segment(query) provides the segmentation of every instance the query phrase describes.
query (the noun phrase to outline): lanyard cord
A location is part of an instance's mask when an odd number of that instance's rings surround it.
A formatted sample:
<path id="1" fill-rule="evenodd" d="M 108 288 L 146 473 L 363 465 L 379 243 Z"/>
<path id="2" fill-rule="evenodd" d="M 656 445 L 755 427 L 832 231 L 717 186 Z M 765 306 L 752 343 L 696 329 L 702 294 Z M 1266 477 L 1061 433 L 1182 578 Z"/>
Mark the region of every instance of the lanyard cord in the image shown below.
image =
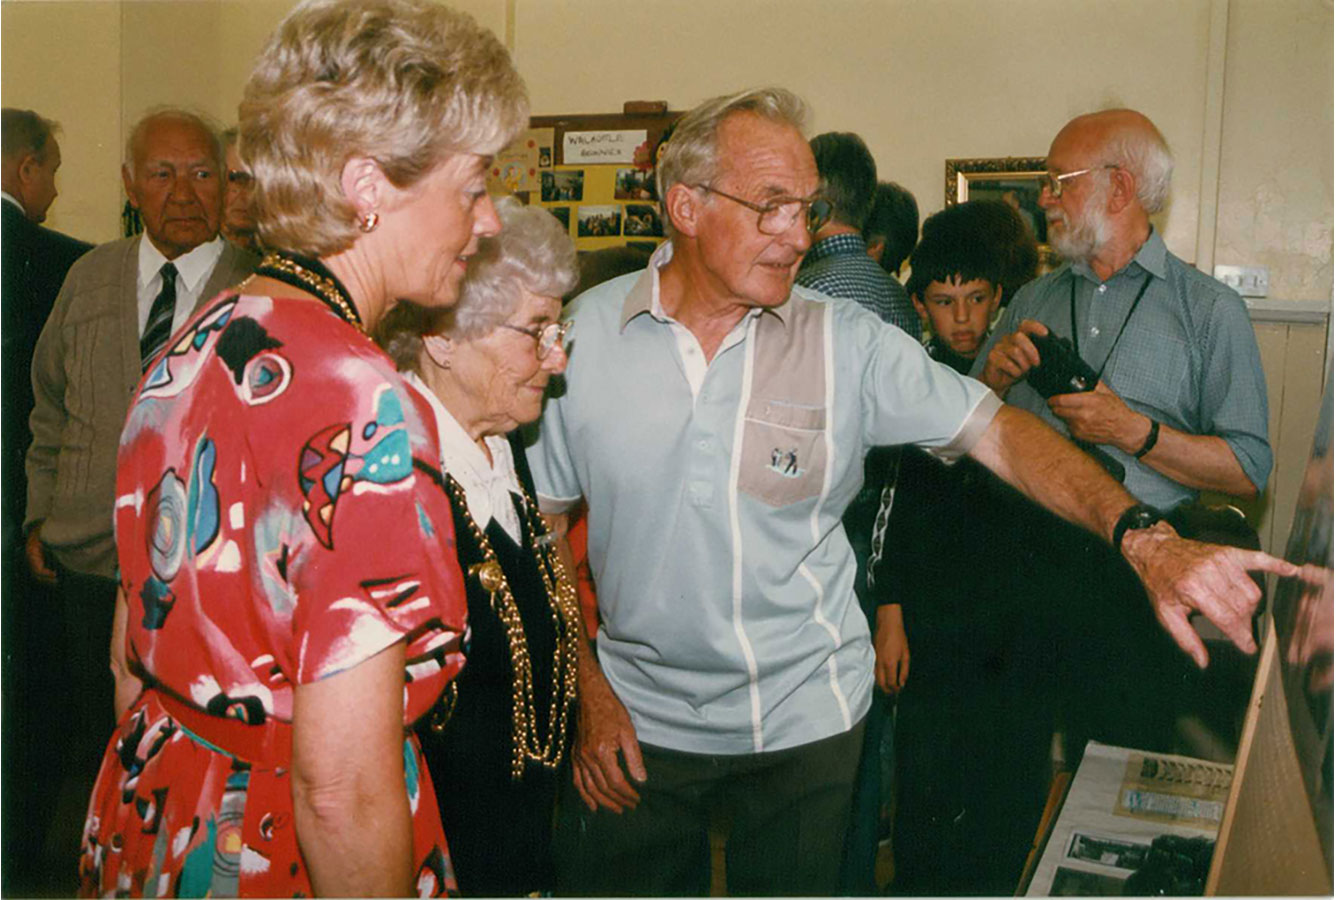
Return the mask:
<path id="1" fill-rule="evenodd" d="M 1148 288 L 1154 276 L 1148 272 L 1106 356 L 1103 364 L 1097 372 L 1097 380 L 1102 380 L 1104 372 L 1134 312 Z M 1072 271 L 1070 286 L 1070 312 L 1072 339 L 1075 351 L 1080 356 L 1079 336 L 1076 323 L 1076 312 L 1075 308 L 1077 275 Z"/>

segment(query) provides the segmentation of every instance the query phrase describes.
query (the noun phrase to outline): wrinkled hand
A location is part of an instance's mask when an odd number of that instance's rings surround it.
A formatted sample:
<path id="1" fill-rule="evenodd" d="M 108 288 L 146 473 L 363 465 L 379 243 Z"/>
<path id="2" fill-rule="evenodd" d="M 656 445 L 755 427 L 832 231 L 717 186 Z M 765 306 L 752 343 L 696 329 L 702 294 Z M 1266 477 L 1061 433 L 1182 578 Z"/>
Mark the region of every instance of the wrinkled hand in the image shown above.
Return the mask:
<path id="1" fill-rule="evenodd" d="M 910 655 L 908 643 L 903 624 L 902 607 L 898 604 L 888 604 L 878 607 L 875 631 L 873 638 L 875 657 L 875 675 L 877 687 L 887 694 L 897 693 L 905 685 L 909 673 Z"/>
<path id="2" fill-rule="evenodd" d="M 982 381 L 999 394 L 1003 394 L 1014 384 L 1025 377 L 1030 370 L 1040 364 L 1040 355 L 1030 338 L 1031 334 L 1042 336 L 1048 333 L 1048 328 L 1037 320 L 1025 319 L 1020 322 L 1016 331 L 1001 337 L 988 354 L 981 376 Z"/>
<path id="3" fill-rule="evenodd" d="M 1173 639 L 1203 669 L 1210 662 L 1205 646 L 1187 618 L 1194 610 L 1204 615 L 1246 654 L 1257 651 L 1252 635 L 1252 616 L 1261 597 L 1261 591 L 1248 575 L 1249 571 L 1270 572 L 1287 577 L 1299 574 L 1299 568 L 1262 552 L 1198 542 L 1179 537 L 1172 527 L 1162 521 L 1151 528 L 1127 531 L 1121 550 L 1146 587 L 1156 617 Z"/>
<path id="4" fill-rule="evenodd" d="M 38 525 L 30 530 L 26 538 L 25 549 L 28 564 L 33 575 L 40 582 L 48 584 L 56 584 L 57 576 L 54 570 L 47 561 L 45 547 L 41 539 L 42 526 Z"/>
<path id="5" fill-rule="evenodd" d="M 1141 447 L 1149 433 L 1150 423 L 1147 417 L 1130 409 L 1117 394 L 1100 380 L 1093 391 L 1055 395 L 1048 400 L 1049 409 L 1067 424 L 1073 438 L 1096 444 L 1112 445 L 1132 454 Z"/>
<path id="6" fill-rule="evenodd" d="M 634 808 L 639 803 L 639 794 L 628 780 L 626 774 L 639 783 L 647 778 L 634 727 L 626 710 L 600 672 L 582 673 L 579 714 L 573 752 L 573 779 L 578 793 L 591 811 L 601 806 L 618 813 Z M 625 764 L 625 774 L 618 758 L 619 751 Z"/>

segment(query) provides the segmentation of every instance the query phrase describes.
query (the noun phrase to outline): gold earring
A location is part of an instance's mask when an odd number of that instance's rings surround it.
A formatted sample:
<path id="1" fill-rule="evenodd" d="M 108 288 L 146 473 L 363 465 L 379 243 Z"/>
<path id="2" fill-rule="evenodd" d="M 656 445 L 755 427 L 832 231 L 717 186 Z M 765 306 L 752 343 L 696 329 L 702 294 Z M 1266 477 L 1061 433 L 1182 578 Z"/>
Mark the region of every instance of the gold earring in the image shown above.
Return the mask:
<path id="1" fill-rule="evenodd" d="M 365 213 L 359 218 L 358 227 L 364 233 L 370 233 L 378 226 L 379 220 L 378 212 L 370 211 Z"/>

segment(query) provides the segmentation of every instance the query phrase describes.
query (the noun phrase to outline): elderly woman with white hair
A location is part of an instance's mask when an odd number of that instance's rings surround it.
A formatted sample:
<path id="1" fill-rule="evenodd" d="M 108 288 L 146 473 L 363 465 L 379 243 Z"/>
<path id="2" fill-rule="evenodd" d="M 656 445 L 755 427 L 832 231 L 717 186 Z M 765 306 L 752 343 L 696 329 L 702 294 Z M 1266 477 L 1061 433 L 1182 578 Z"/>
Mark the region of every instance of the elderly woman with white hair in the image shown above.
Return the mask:
<path id="1" fill-rule="evenodd" d="M 566 323 L 560 322 L 561 298 L 579 278 L 573 245 L 559 222 L 545 210 L 504 200 L 496 204 L 503 228 L 497 236 L 483 240 L 469 264 L 458 306 L 440 311 L 402 303 L 382 323 L 379 338 L 413 384 L 434 406 L 445 479 L 453 510 L 459 566 L 466 572 L 470 634 L 464 649 L 468 662 L 435 713 L 418 724 L 427 764 L 442 801 L 442 818 L 460 888 L 468 896 L 520 896 L 554 889 L 551 831 L 559 768 L 566 753 L 575 710 L 577 648 L 582 635 L 575 589 L 541 520 L 517 428 L 538 418 L 549 377 L 564 371 Z"/>
<path id="2" fill-rule="evenodd" d="M 500 41 L 469 18 L 428 0 L 310 0 L 289 13 L 258 57 L 240 107 L 241 151 L 256 180 L 253 209 L 267 255 L 252 278 L 205 304 L 150 362 L 131 405 L 118 456 L 115 519 L 121 586 L 112 651 L 120 725 L 108 746 L 86 824 L 80 870 L 83 894 L 218 896 L 438 896 L 456 888 L 433 789 L 411 723 L 430 711 L 463 662 L 466 604 L 462 574 L 452 554 L 453 525 L 434 413 L 367 334 L 401 300 L 442 308 L 455 302 L 469 256 L 500 226 L 484 185 L 490 158 L 528 122 L 525 89 Z"/>

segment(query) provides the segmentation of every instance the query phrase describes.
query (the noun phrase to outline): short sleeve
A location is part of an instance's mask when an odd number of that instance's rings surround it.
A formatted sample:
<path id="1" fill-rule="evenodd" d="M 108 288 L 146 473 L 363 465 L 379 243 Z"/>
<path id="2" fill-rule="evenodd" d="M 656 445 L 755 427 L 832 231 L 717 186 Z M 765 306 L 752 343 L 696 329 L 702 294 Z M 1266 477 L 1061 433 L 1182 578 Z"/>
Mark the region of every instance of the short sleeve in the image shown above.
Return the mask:
<path id="1" fill-rule="evenodd" d="M 864 438 L 869 446 L 910 443 L 935 450 L 941 456 L 952 458 L 969 451 L 1001 405 L 987 387 L 931 359 L 921 345 L 899 328 L 886 326 L 866 313 L 852 322 L 842 323 L 841 327 L 852 330 L 852 345 L 859 348 L 862 368 L 857 376 L 863 392 Z"/>
<path id="2" fill-rule="evenodd" d="M 371 369 L 362 373 L 370 382 L 347 393 L 345 415 L 336 415 L 337 406 L 326 406 L 331 423 L 287 444 L 303 497 L 299 509 L 289 519 L 295 538 L 286 570 L 294 600 L 291 654 L 294 682 L 306 684 L 354 667 L 400 640 L 410 640 L 409 668 L 422 663 L 417 657 L 435 648 L 440 667 L 457 666 L 458 639 L 463 632 L 466 612 L 465 591 L 456 556 L 449 501 L 439 481 L 439 453 L 427 424 L 432 413 L 392 374 Z"/>

